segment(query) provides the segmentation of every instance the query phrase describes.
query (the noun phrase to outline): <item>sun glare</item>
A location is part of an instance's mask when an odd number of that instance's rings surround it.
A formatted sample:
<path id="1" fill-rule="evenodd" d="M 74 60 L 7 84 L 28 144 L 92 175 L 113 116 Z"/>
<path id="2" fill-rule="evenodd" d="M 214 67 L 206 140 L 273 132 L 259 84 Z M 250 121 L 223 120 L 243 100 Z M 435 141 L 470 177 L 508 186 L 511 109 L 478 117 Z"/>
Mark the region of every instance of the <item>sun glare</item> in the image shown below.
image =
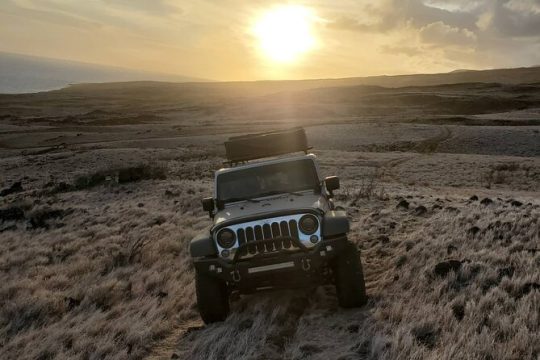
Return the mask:
<path id="1" fill-rule="evenodd" d="M 265 12 L 256 22 L 253 28 L 253 32 L 257 39 L 260 50 L 264 56 L 273 61 L 281 63 L 290 63 L 298 60 L 302 54 L 306 53 L 314 47 L 316 41 L 312 33 L 312 27 L 315 17 L 311 10 L 302 6 L 286 5 L 274 8 Z"/>

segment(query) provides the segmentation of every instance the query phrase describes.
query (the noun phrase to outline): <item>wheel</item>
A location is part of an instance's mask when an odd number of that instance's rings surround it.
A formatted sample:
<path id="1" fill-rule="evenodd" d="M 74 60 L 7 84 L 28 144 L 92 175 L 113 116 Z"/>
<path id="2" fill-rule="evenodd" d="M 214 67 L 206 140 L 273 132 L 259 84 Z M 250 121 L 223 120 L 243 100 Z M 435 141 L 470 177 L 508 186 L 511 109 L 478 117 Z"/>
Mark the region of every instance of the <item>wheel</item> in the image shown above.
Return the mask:
<path id="1" fill-rule="evenodd" d="M 360 307 L 367 303 L 367 297 L 365 288 L 365 284 L 360 256 L 359 252 L 354 244 L 348 242 L 347 248 L 337 257 L 333 266 L 333 270 L 336 289 L 338 300 L 340 306 L 346 308 Z"/>
<path id="2" fill-rule="evenodd" d="M 225 320 L 229 312 L 229 296 L 227 286 L 225 282 L 219 279 L 196 272 L 195 281 L 196 288 L 197 304 L 199 312 L 203 321 L 208 324 Z"/>

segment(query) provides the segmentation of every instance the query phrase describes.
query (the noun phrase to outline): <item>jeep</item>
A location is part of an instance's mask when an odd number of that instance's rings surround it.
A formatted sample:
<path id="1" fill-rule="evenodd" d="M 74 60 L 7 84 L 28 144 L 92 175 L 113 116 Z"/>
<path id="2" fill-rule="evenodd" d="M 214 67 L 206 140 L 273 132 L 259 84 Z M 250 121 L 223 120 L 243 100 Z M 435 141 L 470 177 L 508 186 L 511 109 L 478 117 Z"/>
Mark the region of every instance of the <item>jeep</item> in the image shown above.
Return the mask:
<path id="1" fill-rule="evenodd" d="M 338 177 L 332 176 L 322 179 L 316 156 L 308 152 L 306 137 L 302 127 L 290 130 L 231 138 L 225 143 L 229 167 L 215 171 L 215 191 L 213 197 L 203 199 L 202 204 L 214 222 L 209 231 L 194 238 L 190 244 L 190 251 L 195 270 L 197 305 L 202 319 L 206 324 L 224 320 L 229 312 L 229 298 L 232 292 L 244 294 L 264 290 L 335 284 L 339 305 L 345 308 L 363 306 L 367 300 L 362 267 L 357 246 L 348 240 L 349 221 L 345 212 L 334 205 L 333 194 L 340 186 Z M 297 151 L 303 154 L 292 154 Z"/>

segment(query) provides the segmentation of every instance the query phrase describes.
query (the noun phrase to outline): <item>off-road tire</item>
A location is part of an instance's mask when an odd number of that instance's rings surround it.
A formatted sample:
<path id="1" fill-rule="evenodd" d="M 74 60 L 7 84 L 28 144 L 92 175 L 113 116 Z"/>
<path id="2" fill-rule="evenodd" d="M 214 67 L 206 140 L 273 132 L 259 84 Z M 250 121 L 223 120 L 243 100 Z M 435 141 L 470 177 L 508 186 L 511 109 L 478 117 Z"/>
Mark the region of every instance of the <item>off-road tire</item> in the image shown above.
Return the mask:
<path id="1" fill-rule="evenodd" d="M 229 312 L 229 295 L 226 283 L 219 279 L 196 272 L 195 278 L 196 288 L 197 304 L 200 315 L 204 323 L 208 324 L 225 320 Z"/>
<path id="2" fill-rule="evenodd" d="M 335 260 L 333 267 L 334 278 L 339 305 L 344 308 L 361 307 L 367 303 L 367 297 L 361 261 L 359 252 L 354 244 L 348 242 L 347 246 Z"/>

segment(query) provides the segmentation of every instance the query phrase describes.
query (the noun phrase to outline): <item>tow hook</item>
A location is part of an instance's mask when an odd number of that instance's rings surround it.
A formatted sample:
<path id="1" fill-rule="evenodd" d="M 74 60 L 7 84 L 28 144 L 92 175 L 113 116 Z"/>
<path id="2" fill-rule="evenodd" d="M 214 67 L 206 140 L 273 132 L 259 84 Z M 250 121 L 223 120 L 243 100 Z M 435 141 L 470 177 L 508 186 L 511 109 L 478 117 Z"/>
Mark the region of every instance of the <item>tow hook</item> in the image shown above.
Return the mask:
<path id="1" fill-rule="evenodd" d="M 240 272 L 238 270 L 234 270 L 232 273 L 232 277 L 235 282 L 239 282 L 241 279 Z"/>
<path id="2" fill-rule="evenodd" d="M 311 259 L 302 259 L 302 269 L 305 271 L 309 271 L 311 268 Z"/>

